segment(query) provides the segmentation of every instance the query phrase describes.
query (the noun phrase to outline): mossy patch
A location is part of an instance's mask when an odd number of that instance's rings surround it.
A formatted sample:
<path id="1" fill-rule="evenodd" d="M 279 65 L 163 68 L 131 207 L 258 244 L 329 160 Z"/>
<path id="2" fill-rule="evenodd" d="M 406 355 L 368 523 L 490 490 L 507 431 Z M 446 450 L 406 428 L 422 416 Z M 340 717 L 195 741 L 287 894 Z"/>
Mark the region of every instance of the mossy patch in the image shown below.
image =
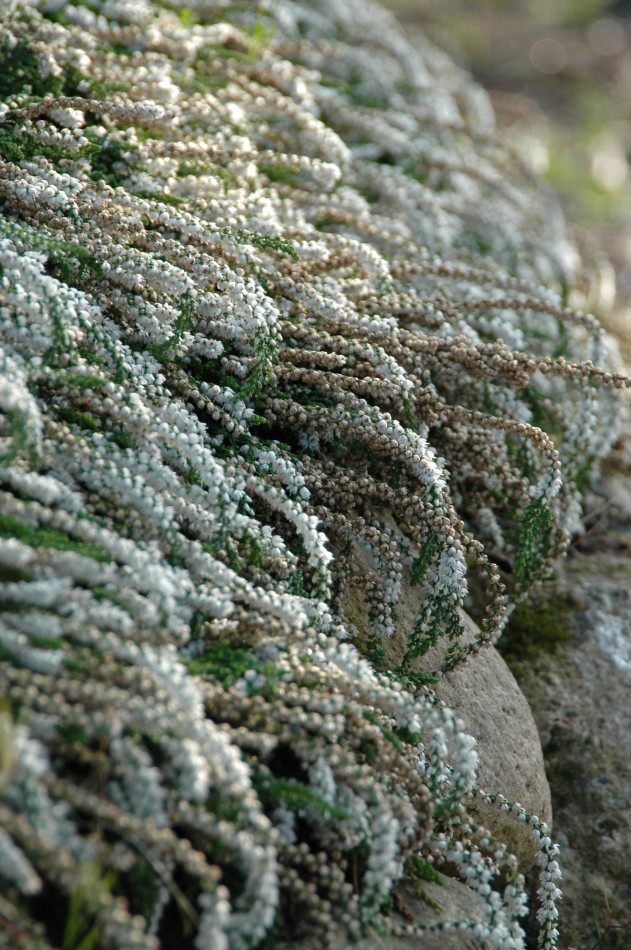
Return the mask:
<path id="1" fill-rule="evenodd" d="M 524 673 L 524 664 L 542 654 L 550 656 L 575 637 L 576 631 L 573 617 L 576 610 L 576 604 L 566 592 L 548 591 L 546 597 L 517 606 L 512 614 L 498 645 L 500 652 L 517 678 Z"/>
<path id="2" fill-rule="evenodd" d="M 409 887 L 431 907 L 438 911 L 443 911 L 442 906 L 429 895 L 423 884 L 430 881 L 443 887 L 444 881 L 443 877 L 432 865 L 418 855 L 410 855 L 406 861 L 404 870 L 405 880 Z"/>

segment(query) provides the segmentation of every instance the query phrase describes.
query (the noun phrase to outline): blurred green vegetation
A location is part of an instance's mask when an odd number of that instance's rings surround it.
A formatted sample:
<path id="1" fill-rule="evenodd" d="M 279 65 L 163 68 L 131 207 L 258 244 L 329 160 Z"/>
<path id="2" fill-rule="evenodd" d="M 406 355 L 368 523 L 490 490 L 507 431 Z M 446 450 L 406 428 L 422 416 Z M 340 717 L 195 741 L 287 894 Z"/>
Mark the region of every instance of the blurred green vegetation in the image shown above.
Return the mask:
<path id="1" fill-rule="evenodd" d="M 518 145 L 538 173 L 543 174 L 563 197 L 570 218 L 596 233 L 596 241 L 611 257 L 622 280 L 623 297 L 631 297 L 631 167 L 631 0 L 616 3 L 609 0 L 384 0 L 403 22 L 416 23 L 472 73 L 491 93 L 500 129 Z"/>

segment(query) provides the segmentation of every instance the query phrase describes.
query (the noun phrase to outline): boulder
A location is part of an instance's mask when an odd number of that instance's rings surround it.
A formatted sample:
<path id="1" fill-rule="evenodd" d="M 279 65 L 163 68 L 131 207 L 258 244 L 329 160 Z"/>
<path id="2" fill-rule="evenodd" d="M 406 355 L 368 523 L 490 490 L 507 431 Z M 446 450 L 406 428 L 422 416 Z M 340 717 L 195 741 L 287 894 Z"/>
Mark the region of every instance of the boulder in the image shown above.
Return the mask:
<path id="1" fill-rule="evenodd" d="M 496 648 L 489 645 L 471 656 L 453 672 L 443 676 L 434 689 L 438 698 L 451 708 L 463 722 L 465 730 L 476 738 L 479 758 L 478 787 L 490 793 L 500 793 L 510 801 L 521 804 L 525 809 L 550 825 L 552 817 L 551 800 L 538 731 L 529 706 L 514 676 Z M 471 806 L 471 813 L 518 858 L 520 870 L 525 871 L 532 865 L 536 852 L 529 826 L 478 798 Z M 402 593 L 398 604 L 394 635 L 384 642 L 387 667 L 392 668 L 400 664 L 404 656 L 407 635 L 417 617 L 423 602 L 422 587 L 411 587 L 404 571 Z M 360 641 L 366 642 L 366 631 L 370 629 L 365 593 L 361 584 L 348 585 L 343 597 L 344 613 L 360 632 Z M 374 565 L 365 549 L 356 543 L 353 552 L 358 572 L 367 574 Z M 422 659 L 423 670 L 430 671 L 440 666 L 444 647 L 441 643 Z M 463 610 L 462 617 L 464 627 L 463 644 L 469 643 L 480 634 L 473 620 Z"/>
<path id="2" fill-rule="evenodd" d="M 405 886 L 398 889 L 403 904 L 416 923 L 428 925 L 441 921 L 474 925 L 485 921 L 484 906 L 480 897 L 460 881 L 442 876 L 442 885 L 436 882 L 424 882 L 422 896 Z M 491 946 L 488 941 L 475 935 L 471 927 L 460 930 L 428 930 L 417 936 L 396 937 L 392 936 L 369 935 L 356 944 L 357 950 L 417 950 L 421 945 L 424 950 L 486 950 Z"/>
<path id="3" fill-rule="evenodd" d="M 488 941 L 475 935 L 472 930 L 476 923 L 482 924 L 485 920 L 485 910 L 481 898 L 460 881 L 442 875 L 442 882 L 424 882 L 421 892 L 417 892 L 408 885 L 397 885 L 398 904 L 405 917 L 396 912 L 393 918 L 394 924 L 411 923 L 430 925 L 444 921 L 471 925 L 465 929 L 444 929 L 428 930 L 416 935 L 406 936 L 395 936 L 373 930 L 352 946 L 342 937 L 332 946 L 330 950 L 416 950 L 421 946 L 425 950 L 489 950 L 490 945 Z M 298 943 L 279 944 L 276 950 L 321 950 L 321 942 L 305 940 Z"/>
<path id="4" fill-rule="evenodd" d="M 529 700 L 541 734 L 555 815 L 555 837 L 561 848 L 563 900 L 560 905 L 560 925 L 568 945 L 591 946 L 610 928 L 610 938 L 622 937 L 631 921 L 631 754 L 631 571 L 629 559 L 631 544 L 631 472 L 620 470 L 601 480 L 590 507 L 606 514 L 574 549 L 555 582 L 543 592 L 548 610 L 564 602 L 564 623 L 573 635 L 559 644 L 555 652 L 541 649 L 516 658 L 520 685 Z"/>
<path id="5" fill-rule="evenodd" d="M 472 655 L 457 669 L 443 677 L 435 687 L 436 695 L 450 707 L 464 723 L 465 730 L 476 738 L 479 761 L 477 781 L 480 788 L 491 793 L 500 793 L 510 801 L 520 803 L 525 809 L 550 825 L 552 820 L 551 798 L 538 731 L 529 704 L 505 661 L 494 647 L 489 646 Z M 478 797 L 468 810 L 517 856 L 522 872 L 532 865 L 536 852 L 529 826 Z M 467 614 L 463 614 L 466 636 L 475 637 L 478 628 Z"/>

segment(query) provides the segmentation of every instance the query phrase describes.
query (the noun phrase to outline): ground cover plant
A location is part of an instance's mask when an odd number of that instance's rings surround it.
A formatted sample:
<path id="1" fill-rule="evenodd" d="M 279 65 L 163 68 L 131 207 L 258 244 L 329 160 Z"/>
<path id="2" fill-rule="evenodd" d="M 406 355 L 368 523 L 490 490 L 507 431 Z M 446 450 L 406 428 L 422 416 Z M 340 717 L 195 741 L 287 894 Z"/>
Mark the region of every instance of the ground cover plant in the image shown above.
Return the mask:
<path id="1" fill-rule="evenodd" d="M 0 725 L 0 938 L 10 947 L 268 949 L 285 940 L 325 947 L 345 931 L 350 942 L 369 929 L 411 933 L 416 926 L 390 917 L 394 881 L 427 876 L 445 855 L 486 903 L 486 923 L 442 920 L 441 928 L 468 927 L 506 950 L 523 946 L 524 883 L 511 856 L 467 815 L 477 767 L 473 741 L 431 691 L 436 679 L 500 635 L 508 613 L 552 567 L 580 526 L 580 495 L 615 436 L 621 377 L 608 371 L 607 340 L 595 319 L 564 305 L 577 261 L 556 204 L 517 159 L 495 142 L 486 98 L 452 64 L 421 39 L 409 46 L 385 12 L 362 2 L 254 3 L 40 0 L 2 3 L 0 97 L 0 676 L 4 697 Z M 539 944 L 555 945 L 559 868 L 546 825 L 514 806 L 540 844 Z M 388 660 L 403 582 L 422 590 L 422 607 L 396 666 Z M 366 590 L 371 627 L 362 631 L 344 611 L 345 591 L 359 584 Z M 462 645 L 460 611 L 465 602 L 480 622 L 480 641 Z"/>

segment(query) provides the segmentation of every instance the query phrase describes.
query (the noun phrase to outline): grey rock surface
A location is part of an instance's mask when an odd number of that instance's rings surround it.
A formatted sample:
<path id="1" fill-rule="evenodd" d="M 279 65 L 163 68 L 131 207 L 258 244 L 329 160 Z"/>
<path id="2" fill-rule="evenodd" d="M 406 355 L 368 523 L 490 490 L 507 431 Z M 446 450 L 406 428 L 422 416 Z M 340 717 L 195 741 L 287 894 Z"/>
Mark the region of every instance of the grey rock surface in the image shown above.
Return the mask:
<path id="1" fill-rule="evenodd" d="M 491 645 L 468 658 L 460 667 L 443 677 L 435 687 L 436 694 L 464 723 L 465 730 L 476 738 L 479 759 L 478 786 L 488 793 L 500 793 L 550 825 L 552 821 L 551 800 L 539 735 L 531 710 L 514 676 L 498 651 Z M 533 866 L 536 850 L 528 825 L 477 798 L 471 809 L 481 823 L 517 857 L 522 872 Z M 416 620 L 422 603 L 422 588 L 409 585 L 409 576 L 404 572 L 401 597 L 397 606 L 396 633 L 384 643 L 389 668 L 398 666 L 403 659 L 407 634 Z M 343 599 L 345 613 L 360 631 L 369 630 L 368 607 L 362 585 L 354 584 L 348 587 Z M 422 658 L 422 668 L 428 672 L 439 667 L 445 648 L 442 644 Z M 462 618 L 464 626 L 463 645 L 469 644 L 479 636 L 479 630 L 473 620 L 463 611 Z M 368 571 L 371 562 L 364 548 L 354 545 L 354 556 L 358 571 Z"/>
<path id="2" fill-rule="evenodd" d="M 570 603 L 558 625 L 569 625 L 573 635 L 551 655 L 549 650 L 531 654 L 519 664 L 520 686 L 528 698 L 540 732 L 552 794 L 555 819 L 554 836 L 561 846 L 563 900 L 560 905 L 560 926 L 566 946 L 589 947 L 596 944 L 608 950 L 629 946 L 631 926 L 631 691 L 631 465 L 625 471 L 613 472 L 601 480 L 588 502 L 588 511 L 600 512 L 600 519 L 571 552 L 555 584 L 544 592 L 547 604 Z"/>
<path id="3" fill-rule="evenodd" d="M 440 921 L 480 923 L 485 919 L 483 906 L 480 898 L 464 884 L 451 878 L 443 877 L 443 885 L 428 881 L 422 886 L 426 896 L 420 896 L 404 886 L 398 889 L 406 909 L 417 923 L 428 925 Z M 421 947 L 425 950 L 485 950 L 490 947 L 488 941 L 478 938 L 471 929 L 459 931 L 428 930 L 417 936 L 396 937 L 368 936 L 355 945 L 356 950 L 417 950 Z"/>
<path id="4" fill-rule="evenodd" d="M 494 647 L 487 647 L 469 658 L 458 668 L 445 676 L 436 686 L 436 693 L 464 722 L 466 731 L 476 738 L 479 760 L 477 781 L 480 788 L 492 793 L 500 793 L 510 801 L 520 803 L 525 809 L 550 825 L 552 820 L 551 799 L 537 727 L 528 703 L 505 661 Z M 481 822 L 517 856 L 521 870 L 527 870 L 533 863 L 536 850 L 528 825 L 501 811 L 498 807 L 477 799 L 470 809 Z M 466 630 L 470 636 L 475 636 L 477 629 L 474 623 L 467 615 L 463 615 Z"/>
<path id="5" fill-rule="evenodd" d="M 424 882 L 422 894 L 416 893 L 407 885 L 398 885 L 397 890 L 399 904 L 405 916 L 396 912 L 392 919 L 394 924 L 412 923 L 430 926 L 440 921 L 473 925 L 486 919 L 482 901 L 473 891 L 460 881 L 443 876 L 441 884 L 434 882 Z M 370 933 L 351 946 L 341 938 L 338 944 L 334 944 L 334 950 L 421 950 L 467 950 L 491 950 L 488 941 L 475 936 L 470 926 L 462 930 L 427 930 L 411 936 L 395 936 L 376 932 Z M 280 944 L 276 950 L 320 950 L 322 945 L 306 940 L 296 944 Z"/>

